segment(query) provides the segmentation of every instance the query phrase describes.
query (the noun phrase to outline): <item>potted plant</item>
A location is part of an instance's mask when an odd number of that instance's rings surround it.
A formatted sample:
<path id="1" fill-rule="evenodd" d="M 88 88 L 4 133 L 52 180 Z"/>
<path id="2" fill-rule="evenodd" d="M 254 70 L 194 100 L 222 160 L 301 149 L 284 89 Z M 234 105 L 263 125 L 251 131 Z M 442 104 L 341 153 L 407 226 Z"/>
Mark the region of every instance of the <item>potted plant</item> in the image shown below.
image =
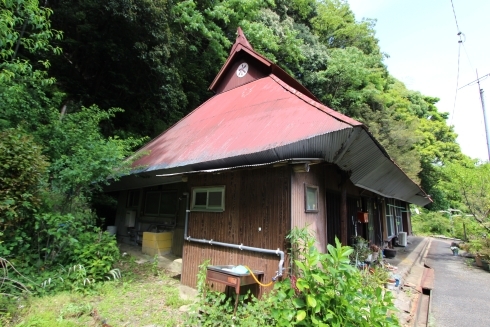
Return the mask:
<path id="1" fill-rule="evenodd" d="M 484 258 L 486 259 L 481 259 L 482 264 L 482 268 L 487 271 L 490 271 L 490 259 L 488 258 Z"/>
<path id="2" fill-rule="evenodd" d="M 385 248 L 384 250 L 383 248 L 383 253 L 386 258 L 394 258 L 396 255 L 397 251 L 395 249 Z"/>
<path id="3" fill-rule="evenodd" d="M 485 246 L 480 250 L 480 254 L 481 258 L 482 268 L 485 270 L 490 271 L 490 247 Z"/>
<path id="4" fill-rule="evenodd" d="M 379 258 L 379 253 L 380 249 L 379 246 L 375 245 L 376 244 L 371 244 L 370 246 L 370 250 L 372 253 L 372 261 L 377 261 Z"/>
<path id="5" fill-rule="evenodd" d="M 381 266 L 376 266 L 378 267 L 373 267 L 369 269 L 369 273 L 371 277 L 369 280 L 373 282 L 374 286 L 383 286 L 388 289 L 388 285 L 390 277 L 391 276 L 388 270 Z"/>
<path id="6" fill-rule="evenodd" d="M 450 249 L 452 250 L 453 254 L 453 256 L 458 256 L 459 252 L 459 244 L 455 242 L 452 242 L 451 245 Z"/>
<path id="7" fill-rule="evenodd" d="M 480 253 L 482 251 L 483 247 L 483 240 L 481 239 L 473 239 L 471 240 L 470 240 L 468 245 L 467 248 L 470 253 L 474 254 L 475 258 L 475 262 L 476 266 L 481 267 L 482 267 L 482 257 Z"/>
<path id="8" fill-rule="evenodd" d="M 350 256 L 351 263 L 352 262 L 353 262 L 357 265 L 359 265 L 359 263 L 364 263 L 368 258 L 368 257 L 371 253 L 367 240 L 360 236 L 356 236 L 354 237 L 353 238 L 353 248 L 354 250 Z"/>

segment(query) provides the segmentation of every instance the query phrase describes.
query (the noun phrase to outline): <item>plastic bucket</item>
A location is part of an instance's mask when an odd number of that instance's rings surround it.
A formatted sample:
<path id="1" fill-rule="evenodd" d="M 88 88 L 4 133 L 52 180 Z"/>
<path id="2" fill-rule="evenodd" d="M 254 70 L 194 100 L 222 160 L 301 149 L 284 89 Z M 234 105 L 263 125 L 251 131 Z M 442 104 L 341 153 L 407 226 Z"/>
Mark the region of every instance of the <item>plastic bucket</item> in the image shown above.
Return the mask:
<path id="1" fill-rule="evenodd" d="M 112 235 L 116 235 L 117 231 L 117 226 L 107 226 L 107 232 Z"/>

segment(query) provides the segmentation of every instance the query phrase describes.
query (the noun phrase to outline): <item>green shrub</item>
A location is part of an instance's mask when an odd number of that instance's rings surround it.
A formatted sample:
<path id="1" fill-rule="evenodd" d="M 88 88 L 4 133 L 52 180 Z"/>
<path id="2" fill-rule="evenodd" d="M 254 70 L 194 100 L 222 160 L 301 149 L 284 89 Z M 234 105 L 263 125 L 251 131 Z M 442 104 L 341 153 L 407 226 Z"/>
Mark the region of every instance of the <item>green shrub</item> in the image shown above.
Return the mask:
<path id="1" fill-rule="evenodd" d="M 413 232 L 418 235 L 443 235 L 448 237 L 452 236 L 453 225 L 449 217 L 448 217 L 442 213 L 426 211 L 425 210 L 417 215 L 412 215 L 412 224 Z"/>
<path id="2" fill-rule="evenodd" d="M 241 300 L 235 316 L 233 314 L 234 300 L 221 293 L 211 291 L 206 287 L 205 278 L 207 262 L 200 266 L 198 280 L 199 300 L 189 314 L 188 325 L 215 326 L 233 325 L 238 326 L 386 326 L 400 326 L 394 314 L 393 298 L 391 294 L 382 288 L 380 284 L 385 282 L 383 272 L 371 275 L 367 272 L 362 273 L 350 264 L 349 256 L 354 250 L 349 247 L 343 247 L 336 238 L 336 246 L 328 245 L 328 253 L 320 253 L 316 247 L 314 238 L 303 229 L 296 229 L 291 232 L 290 237 L 295 259 L 293 268 L 294 274 L 288 279 L 276 283 L 272 292 L 258 300 L 249 294 L 242 296 L 242 300 L 249 301 L 245 305 Z"/>
<path id="3" fill-rule="evenodd" d="M 22 244 L 19 240 L 23 237 L 17 233 L 19 225 L 28 219 L 38 208 L 40 204 L 40 191 L 44 181 L 47 176 L 46 171 L 48 165 L 45 158 L 42 154 L 41 147 L 34 142 L 32 137 L 26 134 L 21 129 L 7 129 L 0 132 L 0 245 L 0 257 L 5 257 L 14 251 L 18 250 L 23 251 L 27 250 L 26 244 Z"/>
<path id="4" fill-rule="evenodd" d="M 105 280 L 108 278 L 113 265 L 119 258 L 120 254 L 115 237 L 106 232 L 99 230 L 97 231 L 81 233 L 78 244 L 75 245 L 74 256 L 75 263 L 83 266 L 87 271 L 88 276 L 96 281 Z"/>
<path id="5" fill-rule="evenodd" d="M 389 312 L 395 310 L 391 293 L 387 292 L 377 283 L 366 283 L 361 272 L 350 264 L 349 256 L 353 251 L 351 247 L 342 246 L 337 238 L 335 246 L 329 244 L 327 248 L 328 253 L 320 253 L 316 247 L 314 238 L 309 235 L 306 239 L 292 240 L 303 244 L 299 247 L 304 249 L 302 256 L 305 260 L 295 260 L 294 264 L 298 267 L 298 275 L 275 285 L 275 291 L 270 299 L 274 298 L 275 307 L 271 312 L 277 326 L 288 326 L 292 325 L 305 326 L 398 326 L 398 322 L 394 314 Z"/>

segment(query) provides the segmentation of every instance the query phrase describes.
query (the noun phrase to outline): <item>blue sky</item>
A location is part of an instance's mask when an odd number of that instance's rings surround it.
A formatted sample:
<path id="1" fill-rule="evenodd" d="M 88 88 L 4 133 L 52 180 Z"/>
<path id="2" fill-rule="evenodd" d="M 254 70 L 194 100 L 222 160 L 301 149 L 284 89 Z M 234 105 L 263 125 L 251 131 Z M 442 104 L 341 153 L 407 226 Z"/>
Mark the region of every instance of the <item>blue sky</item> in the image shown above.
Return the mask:
<path id="1" fill-rule="evenodd" d="M 390 56 L 385 62 L 391 74 L 406 84 L 409 89 L 420 91 L 422 94 L 437 97 L 441 99 L 437 105 L 440 112 L 450 112 L 449 124 L 454 124 L 463 153 L 482 160 L 488 160 L 484 122 L 477 84 L 456 91 L 458 64 L 458 40 L 456 24 L 450 0 L 347 0 L 359 21 L 364 17 L 377 19 L 376 32 L 382 51 Z M 464 44 L 461 48 L 459 70 L 459 87 L 476 80 L 476 68 L 480 76 L 490 74 L 490 0 L 453 0 L 456 15 L 460 31 L 464 33 Z M 490 77 L 481 81 L 481 87 L 485 92 L 485 109 L 490 112 Z"/>

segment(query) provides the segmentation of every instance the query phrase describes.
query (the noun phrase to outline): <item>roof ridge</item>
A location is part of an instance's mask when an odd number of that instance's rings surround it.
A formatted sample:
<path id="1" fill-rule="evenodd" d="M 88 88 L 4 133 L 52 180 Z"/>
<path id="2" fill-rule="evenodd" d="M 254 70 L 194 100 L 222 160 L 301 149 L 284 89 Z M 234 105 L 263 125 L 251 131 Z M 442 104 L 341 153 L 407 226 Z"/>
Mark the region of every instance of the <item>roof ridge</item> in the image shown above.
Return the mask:
<path id="1" fill-rule="evenodd" d="M 275 75 L 272 72 L 269 76 L 278 84 L 286 90 L 305 102 L 318 109 L 323 112 L 324 112 L 333 118 L 343 122 L 352 126 L 365 126 L 364 124 L 356 120 L 334 110 L 326 106 L 321 103 L 314 100 L 295 89 Z"/>

